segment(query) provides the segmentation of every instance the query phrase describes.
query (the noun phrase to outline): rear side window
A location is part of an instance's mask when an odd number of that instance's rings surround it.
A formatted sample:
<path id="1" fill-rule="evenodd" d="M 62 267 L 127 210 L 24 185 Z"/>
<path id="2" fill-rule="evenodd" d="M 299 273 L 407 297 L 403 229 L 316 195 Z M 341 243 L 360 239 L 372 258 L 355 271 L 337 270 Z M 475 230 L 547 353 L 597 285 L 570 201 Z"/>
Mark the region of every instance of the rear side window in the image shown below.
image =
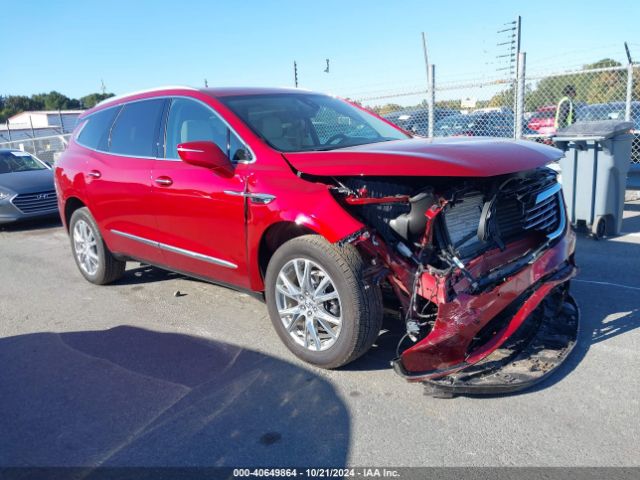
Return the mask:
<path id="1" fill-rule="evenodd" d="M 121 107 L 116 108 L 111 108 L 97 112 L 89 117 L 84 125 L 81 129 L 77 138 L 78 143 L 89 148 L 100 150 L 106 150 L 109 131 L 116 115 Z"/>
<path id="2" fill-rule="evenodd" d="M 130 103 L 125 105 L 118 116 L 112 129 L 109 144 L 109 151 L 112 153 L 132 156 L 155 157 L 156 149 L 155 143 L 165 99 L 155 99 Z"/>

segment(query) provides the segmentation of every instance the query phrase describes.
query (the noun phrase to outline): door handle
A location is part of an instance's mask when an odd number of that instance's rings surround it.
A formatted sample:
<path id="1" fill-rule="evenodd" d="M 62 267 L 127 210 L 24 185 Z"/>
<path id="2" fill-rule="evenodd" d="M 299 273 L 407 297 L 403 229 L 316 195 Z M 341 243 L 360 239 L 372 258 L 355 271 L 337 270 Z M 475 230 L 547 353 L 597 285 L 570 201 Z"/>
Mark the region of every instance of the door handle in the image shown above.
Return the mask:
<path id="1" fill-rule="evenodd" d="M 162 176 L 155 179 L 155 183 L 162 186 L 168 186 L 172 185 L 173 182 L 171 178 L 164 176 Z"/>
<path id="2" fill-rule="evenodd" d="M 97 170 L 90 170 L 87 175 L 90 177 L 98 179 L 101 178 L 101 172 Z"/>

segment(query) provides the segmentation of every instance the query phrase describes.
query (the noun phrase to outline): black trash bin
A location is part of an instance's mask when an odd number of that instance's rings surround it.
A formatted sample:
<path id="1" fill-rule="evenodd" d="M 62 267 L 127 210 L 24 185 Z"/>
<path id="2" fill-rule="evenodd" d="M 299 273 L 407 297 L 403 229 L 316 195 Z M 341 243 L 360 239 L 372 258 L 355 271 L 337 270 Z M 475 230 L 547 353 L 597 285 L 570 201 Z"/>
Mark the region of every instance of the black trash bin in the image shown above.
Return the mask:
<path id="1" fill-rule="evenodd" d="M 558 131 L 553 139 L 556 146 L 564 151 L 565 155 L 560 161 L 563 188 L 568 214 L 572 225 L 584 221 L 595 237 L 620 234 L 622 224 L 627 171 L 630 167 L 633 123 L 615 120 L 579 122 Z"/>

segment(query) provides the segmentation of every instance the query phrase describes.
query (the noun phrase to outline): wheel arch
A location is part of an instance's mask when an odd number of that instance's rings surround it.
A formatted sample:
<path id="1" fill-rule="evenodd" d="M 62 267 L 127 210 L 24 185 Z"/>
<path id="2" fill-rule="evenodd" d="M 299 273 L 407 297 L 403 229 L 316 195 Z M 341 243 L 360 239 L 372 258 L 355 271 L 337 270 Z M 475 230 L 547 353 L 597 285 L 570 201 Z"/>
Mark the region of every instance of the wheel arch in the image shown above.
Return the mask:
<path id="1" fill-rule="evenodd" d="M 68 232 L 69 228 L 69 224 L 71 217 L 75 211 L 80 208 L 87 207 L 85 203 L 77 197 L 71 196 L 65 200 L 63 216 L 65 226 Z"/>
<path id="2" fill-rule="evenodd" d="M 266 270 L 270 260 L 275 252 L 287 241 L 297 237 L 309 234 L 320 234 L 307 226 L 290 221 L 280 221 L 269 226 L 263 233 L 260 240 L 258 248 L 258 261 L 259 271 L 262 282 L 264 281 Z"/>

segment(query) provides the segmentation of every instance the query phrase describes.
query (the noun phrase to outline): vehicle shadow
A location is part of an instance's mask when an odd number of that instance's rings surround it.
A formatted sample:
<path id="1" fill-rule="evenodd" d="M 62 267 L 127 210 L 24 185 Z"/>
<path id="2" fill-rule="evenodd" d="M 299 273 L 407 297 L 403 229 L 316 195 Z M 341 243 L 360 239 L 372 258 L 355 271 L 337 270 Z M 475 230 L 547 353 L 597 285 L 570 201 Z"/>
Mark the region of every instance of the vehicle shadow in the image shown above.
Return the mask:
<path id="1" fill-rule="evenodd" d="M 31 231 L 52 229 L 61 227 L 62 225 L 60 218 L 57 214 L 50 216 L 36 219 L 24 220 L 4 224 L 0 224 L 0 231 L 11 232 Z"/>
<path id="2" fill-rule="evenodd" d="M 631 216 L 624 219 L 623 218 L 622 229 L 623 234 L 625 233 L 640 232 L 640 215 L 634 215 L 636 216 Z M 640 205 L 638 205 L 636 211 L 640 212 Z M 626 210 L 633 210 L 627 205 Z"/>
<path id="3" fill-rule="evenodd" d="M 137 267 L 127 268 L 123 277 L 111 285 L 133 285 L 151 283 L 179 279 L 188 279 L 191 281 L 200 281 L 178 273 L 162 269 L 142 263 L 139 263 Z"/>
<path id="4" fill-rule="evenodd" d="M 350 371 L 364 371 L 383 370 L 388 369 L 391 373 L 391 367 L 390 363 L 396 356 L 396 352 L 398 344 L 405 334 L 404 325 L 403 321 L 396 315 L 386 313 L 384 319 L 383 328 L 371 349 L 361 357 L 355 361 L 341 368 Z M 402 345 L 405 349 L 407 344 Z"/>
<path id="5" fill-rule="evenodd" d="M 625 206 L 625 210 L 631 211 L 640 212 L 640 201 L 634 201 L 630 202 L 626 202 L 624 208 Z"/>
<path id="6" fill-rule="evenodd" d="M 345 466 L 350 441 L 350 421 L 347 408 L 330 383 L 311 372 L 261 353 L 224 343 L 181 334 L 157 332 L 128 326 L 121 326 L 109 330 L 28 334 L 0 339 L 0 467 L 84 467 L 89 478 L 96 467 L 133 466 L 137 467 L 270 466 Z"/>

